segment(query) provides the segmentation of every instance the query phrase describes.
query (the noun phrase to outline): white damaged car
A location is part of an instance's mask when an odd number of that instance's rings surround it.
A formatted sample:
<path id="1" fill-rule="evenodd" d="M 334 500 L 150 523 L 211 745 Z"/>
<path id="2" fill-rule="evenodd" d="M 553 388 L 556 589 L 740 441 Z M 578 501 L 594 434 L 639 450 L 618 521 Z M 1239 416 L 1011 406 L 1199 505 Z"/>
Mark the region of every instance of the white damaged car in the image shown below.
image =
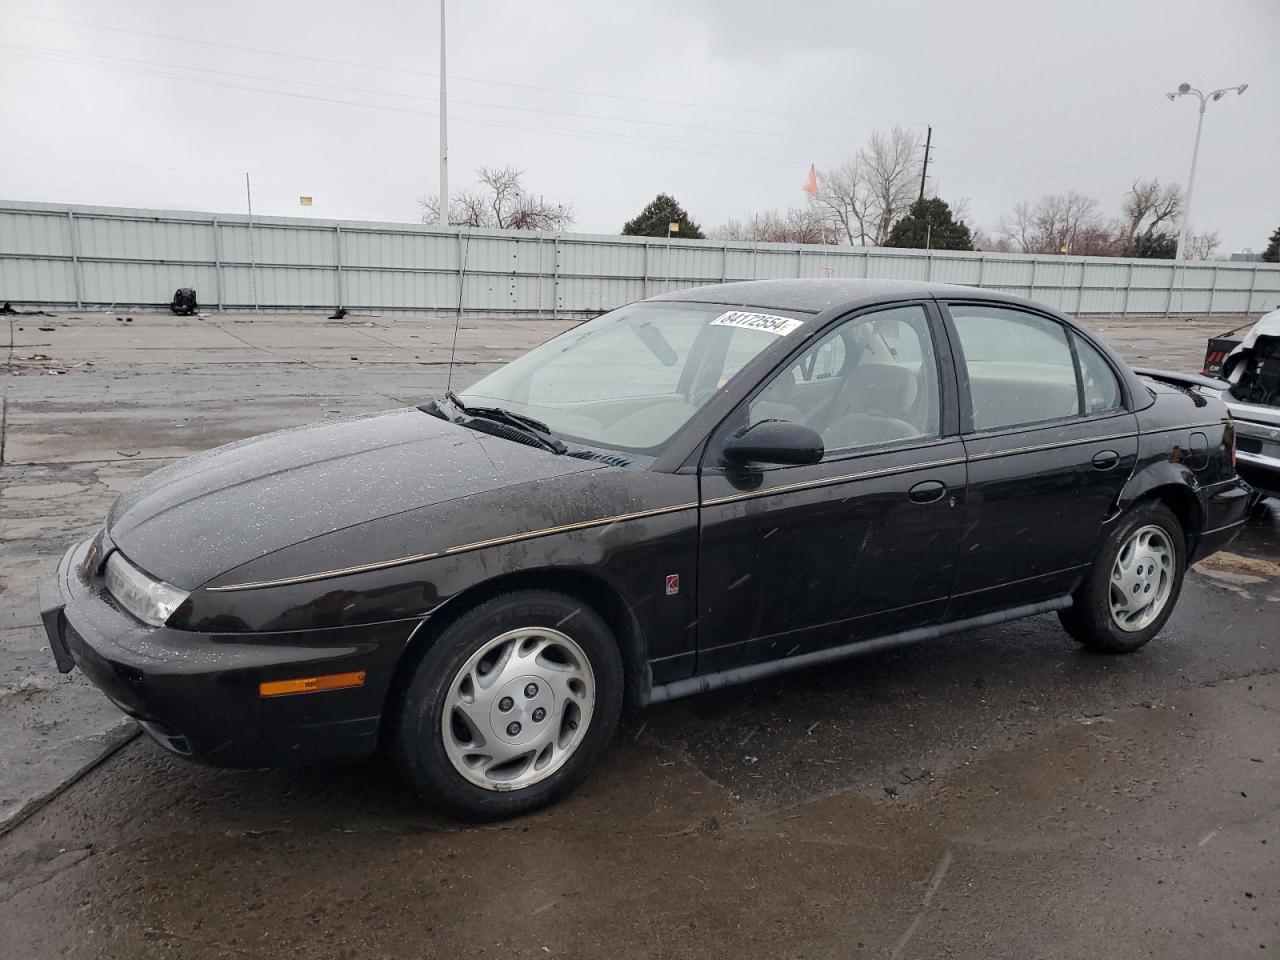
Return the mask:
<path id="1" fill-rule="evenodd" d="M 1139 373 L 1220 399 L 1228 406 L 1235 427 L 1237 447 L 1237 471 L 1262 496 L 1280 497 L 1280 308 L 1260 317 L 1241 340 L 1235 341 L 1221 337 L 1211 339 L 1207 348 L 1204 373 L 1200 375 L 1138 369 Z"/>

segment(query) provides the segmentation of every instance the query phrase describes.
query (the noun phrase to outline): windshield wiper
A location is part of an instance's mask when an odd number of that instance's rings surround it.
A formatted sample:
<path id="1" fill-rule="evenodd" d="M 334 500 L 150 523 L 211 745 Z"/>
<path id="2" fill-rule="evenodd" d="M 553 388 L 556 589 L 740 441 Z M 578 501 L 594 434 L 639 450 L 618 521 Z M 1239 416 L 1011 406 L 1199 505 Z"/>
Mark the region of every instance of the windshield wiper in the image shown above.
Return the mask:
<path id="1" fill-rule="evenodd" d="M 445 398 L 467 416 L 491 420 L 511 426 L 532 437 L 544 448 L 556 454 L 561 455 L 567 452 L 568 448 L 559 438 L 555 437 L 546 424 L 536 419 L 512 412 L 500 407 L 482 407 L 465 405 L 452 390 L 445 392 Z"/>

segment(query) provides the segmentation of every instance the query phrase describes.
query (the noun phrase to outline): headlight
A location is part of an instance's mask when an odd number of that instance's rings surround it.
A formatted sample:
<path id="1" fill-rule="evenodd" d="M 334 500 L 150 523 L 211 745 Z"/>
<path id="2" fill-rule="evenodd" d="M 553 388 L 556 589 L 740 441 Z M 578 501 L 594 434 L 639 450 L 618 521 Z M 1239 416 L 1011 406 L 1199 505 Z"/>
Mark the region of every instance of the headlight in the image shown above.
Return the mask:
<path id="1" fill-rule="evenodd" d="M 153 626 L 162 626 L 189 594 L 165 582 L 152 579 L 129 563 L 118 550 L 111 554 L 106 563 L 104 577 L 107 590 L 122 607 L 138 619 Z"/>

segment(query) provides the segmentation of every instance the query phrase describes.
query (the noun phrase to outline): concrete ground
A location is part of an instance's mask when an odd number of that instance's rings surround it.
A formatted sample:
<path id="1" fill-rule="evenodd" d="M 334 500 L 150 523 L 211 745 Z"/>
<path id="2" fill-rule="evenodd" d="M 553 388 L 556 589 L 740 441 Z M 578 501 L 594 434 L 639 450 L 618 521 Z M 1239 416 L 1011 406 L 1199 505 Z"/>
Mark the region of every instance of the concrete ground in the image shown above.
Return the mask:
<path id="1" fill-rule="evenodd" d="M 627 722 L 597 775 L 557 808 L 510 824 L 463 828 L 422 811 L 383 764 L 301 771 L 222 772 L 185 764 L 136 739 L 54 797 L 131 729 L 81 677 L 56 675 L 37 622 L 35 583 L 73 539 L 94 529 L 119 491 L 170 458 L 273 428 L 415 402 L 445 384 L 451 323 L 314 316 L 87 314 L 10 319 L 0 462 L 0 828 L 0 927 L 13 957 L 549 957 L 857 956 L 904 957 L 1266 956 L 1280 953 L 1280 618 L 1280 508 L 1262 512 L 1232 549 L 1193 570 L 1176 613 L 1160 639 L 1130 658 L 1084 655 L 1048 616 L 657 707 Z M 1230 321 L 1130 320 L 1091 323 L 1135 364 L 1198 370 L 1205 339 Z M 461 386 L 563 327 L 551 321 L 464 321 L 453 382 Z"/>

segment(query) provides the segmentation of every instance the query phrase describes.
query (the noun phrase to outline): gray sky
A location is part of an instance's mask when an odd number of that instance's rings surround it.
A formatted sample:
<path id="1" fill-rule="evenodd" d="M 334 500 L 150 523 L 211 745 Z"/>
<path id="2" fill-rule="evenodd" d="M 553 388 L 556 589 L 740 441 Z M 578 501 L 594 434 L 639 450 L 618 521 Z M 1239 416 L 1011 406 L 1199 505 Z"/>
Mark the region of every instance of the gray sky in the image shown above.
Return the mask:
<path id="1" fill-rule="evenodd" d="M 526 171 L 527 184 L 548 198 L 573 202 L 579 231 L 613 233 L 659 191 L 671 192 L 705 228 L 762 210 L 802 204 L 806 167 L 833 165 L 864 142 L 872 130 L 898 123 L 935 126 L 931 184 L 944 199 L 970 198 L 970 221 L 989 229 L 1016 201 L 1073 188 L 1096 196 L 1111 214 L 1134 177 L 1185 180 L 1197 117 L 1191 97 L 1169 103 L 1162 94 L 1184 80 L 1206 89 L 1248 81 L 1250 90 L 1208 107 L 1193 213 L 1193 229 L 1221 231 L 1222 252 L 1261 246 L 1280 223 L 1280 4 L 1274 0 L 1043 3 L 1020 0 L 772 3 L 761 0 L 564 0 L 557 2 L 449 0 L 450 186 L 468 187 L 478 164 L 509 162 Z M 230 0 L 200 4 L 178 0 L 0 0 L 0 198 L 243 212 L 243 171 L 252 171 L 256 214 L 414 221 L 416 197 L 438 189 L 438 6 L 436 1 Z M 300 194 L 315 196 L 313 208 L 298 207 Z"/>

